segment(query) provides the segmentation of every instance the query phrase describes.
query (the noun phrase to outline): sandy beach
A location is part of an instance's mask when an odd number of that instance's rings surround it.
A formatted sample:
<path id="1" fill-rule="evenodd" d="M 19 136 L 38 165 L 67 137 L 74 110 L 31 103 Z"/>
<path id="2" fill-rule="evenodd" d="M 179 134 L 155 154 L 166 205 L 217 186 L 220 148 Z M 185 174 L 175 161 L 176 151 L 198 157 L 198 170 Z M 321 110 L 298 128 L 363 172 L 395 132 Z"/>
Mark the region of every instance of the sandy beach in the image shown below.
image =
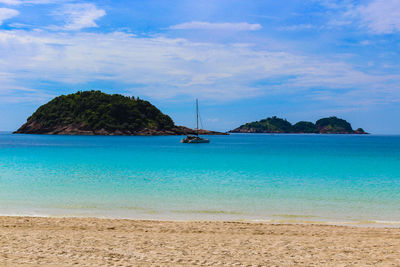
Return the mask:
<path id="1" fill-rule="evenodd" d="M 388 228 L 371 228 L 321 225 L 297 225 L 230 222 L 183 222 L 127 220 L 83 218 L 0 217 L 0 263 L 7 266 L 24 265 L 69 266 L 73 265 L 88 266 L 182 266 L 198 265 L 227 266 L 350 266 L 356 265 L 393 266 L 400 266 L 400 229 Z"/>

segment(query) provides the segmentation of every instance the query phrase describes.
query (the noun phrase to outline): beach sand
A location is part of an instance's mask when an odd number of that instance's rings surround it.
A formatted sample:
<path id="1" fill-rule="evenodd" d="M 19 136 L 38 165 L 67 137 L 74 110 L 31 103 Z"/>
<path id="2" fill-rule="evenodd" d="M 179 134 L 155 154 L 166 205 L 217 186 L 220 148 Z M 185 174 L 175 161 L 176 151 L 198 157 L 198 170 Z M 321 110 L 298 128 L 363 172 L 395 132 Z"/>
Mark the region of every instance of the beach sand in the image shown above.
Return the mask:
<path id="1" fill-rule="evenodd" d="M 0 264 L 8 266 L 20 265 L 25 266 L 37 265 L 48 266 L 158 266 L 189 266 L 193 265 L 232 266 L 351 266 L 357 265 L 392 266 L 400 266 L 400 229 L 367 228 L 342 226 L 314 225 L 295 225 L 235 222 L 175 222 L 79 218 L 0 217 Z"/>

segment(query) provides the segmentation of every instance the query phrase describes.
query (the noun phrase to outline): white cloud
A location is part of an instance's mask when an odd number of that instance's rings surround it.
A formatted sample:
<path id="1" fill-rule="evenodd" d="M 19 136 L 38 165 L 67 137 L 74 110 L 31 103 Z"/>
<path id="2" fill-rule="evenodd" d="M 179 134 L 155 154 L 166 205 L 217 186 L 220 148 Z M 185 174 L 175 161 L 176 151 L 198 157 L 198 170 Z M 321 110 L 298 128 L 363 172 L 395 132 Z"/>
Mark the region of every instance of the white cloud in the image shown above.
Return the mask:
<path id="1" fill-rule="evenodd" d="M 183 39 L 176 39 L 161 37 L 144 38 L 121 32 L 105 33 L 57 32 L 10 30 L 0 32 L 0 73 L 7 73 L 0 77 L 0 91 L 12 88 L 32 86 L 39 81 L 54 82 L 72 88 L 94 81 L 110 81 L 122 84 L 133 93 L 158 98 L 174 98 L 180 96 L 193 96 L 219 101 L 239 99 L 267 94 L 288 94 L 300 91 L 307 95 L 309 88 L 320 88 L 321 92 L 328 92 L 352 90 L 358 93 L 360 99 L 374 97 L 378 99 L 389 95 L 392 100 L 399 92 L 393 87 L 400 82 L 400 76 L 373 75 L 357 70 L 345 62 L 331 61 L 321 58 L 297 55 L 292 53 L 269 51 L 247 45 L 205 43 L 193 42 Z M 279 81 L 279 83 L 268 84 L 268 80 Z M 259 81 L 267 81 L 266 85 Z M 7 83 L 2 82 L 7 78 Z"/>
<path id="2" fill-rule="evenodd" d="M 47 99 L 49 99 L 49 95 L 39 90 L 19 85 L 16 82 L 19 76 L 9 72 L 4 72 L 0 71 L 0 103 L 3 104 L 7 103 L 34 102 L 42 102 Z M 4 62 L 0 62 L 0 64 Z"/>
<path id="3" fill-rule="evenodd" d="M 32 26 L 32 25 L 21 23 L 16 22 L 14 23 L 10 23 L 7 25 L 13 28 L 31 28 Z"/>
<path id="4" fill-rule="evenodd" d="M 71 30 L 71 31 L 83 29 L 83 28 L 98 27 L 95 21 L 104 16 L 107 13 L 103 10 L 97 8 L 94 4 L 86 3 L 81 4 L 68 4 L 54 14 L 64 20 L 66 24 L 60 28 L 66 30 Z M 60 29 L 59 27 L 53 27 L 53 29 Z"/>
<path id="5" fill-rule="evenodd" d="M 59 0 L 0 0 L 0 4 L 1 3 L 9 5 L 14 5 L 31 4 L 47 4 L 61 1 Z"/>
<path id="6" fill-rule="evenodd" d="M 20 1 L 18 0 L 0 0 L 0 4 L 1 3 L 9 5 L 19 5 L 20 3 Z"/>
<path id="7" fill-rule="evenodd" d="M 185 30 L 189 29 L 206 30 L 220 30 L 241 31 L 253 31 L 261 29 L 263 27 L 259 24 L 251 24 L 246 22 L 236 23 L 216 23 L 197 21 L 191 21 L 193 22 L 188 22 L 176 25 L 170 26 L 170 29 L 174 29 Z"/>
<path id="8" fill-rule="evenodd" d="M 371 32 L 379 34 L 388 34 L 398 32 L 400 32 L 400 0 L 374 0 L 368 4 L 360 7 L 353 11 L 353 14 L 358 15 L 360 18 L 362 25 L 368 28 Z"/>
<path id="9" fill-rule="evenodd" d="M 329 10 L 338 10 L 349 9 L 354 5 L 353 0 L 312 0 L 312 1 Z"/>
<path id="10" fill-rule="evenodd" d="M 361 42 L 360 40 L 360 45 L 365 46 L 371 45 L 373 43 L 369 40 L 362 40 Z"/>
<path id="11" fill-rule="evenodd" d="M 315 0 L 335 13 L 331 15 L 331 19 L 329 23 L 330 26 L 351 26 L 356 25 L 367 30 L 371 33 L 376 34 L 388 34 L 400 32 L 400 0 L 371 0 L 364 4 L 355 4 L 354 1 L 333 1 L 333 5 L 326 4 L 331 1 L 321 0 Z"/>
<path id="12" fill-rule="evenodd" d="M 16 16 L 20 14 L 19 13 L 17 10 L 6 8 L 0 8 L 0 26 L 3 22 L 3 21 Z"/>
<path id="13" fill-rule="evenodd" d="M 299 25 L 295 25 L 285 26 L 279 27 L 279 30 L 286 31 L 297 31 L 313 29 L 318 28 L 317 26 L 310 24 L 297 24 Z"/>

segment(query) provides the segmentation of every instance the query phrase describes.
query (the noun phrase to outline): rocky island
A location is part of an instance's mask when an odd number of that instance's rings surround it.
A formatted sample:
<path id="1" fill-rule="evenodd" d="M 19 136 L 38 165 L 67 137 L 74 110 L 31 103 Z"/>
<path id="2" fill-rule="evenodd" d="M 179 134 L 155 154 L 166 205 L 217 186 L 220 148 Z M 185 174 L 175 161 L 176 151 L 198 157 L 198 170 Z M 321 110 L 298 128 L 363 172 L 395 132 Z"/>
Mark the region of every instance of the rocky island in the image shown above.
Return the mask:
<path id="1" fill-rule="evenodd" d="M 22 134 L 42 134 L 65 135 L 182 135 L 195 134 L 195 130 L 182 126 L 177 126 L 169 116 L 164 114 L 157 108 L 149 102 L 135 97 L 128 97 L 117 94 L 110 95 L 99 91 L 81 91 L 73 94 L 63 95 L 55 98 L 46 104 L 39 107 L 15 133 Z M 199 134 L 212 135 L 227 134 L 218 132 L 205 130 L 199 130 Z"/>
<path id="2" fill-rule="evenodd" d="M 354 130 L 353 129 L 350 123 L 345 120 L 335 117 L 322 118 L 315 123 L 304 121 L 300 121 L 293 125 L 285 119 L 277 118 L 276 116 L 268 118 L 258 121 L 244 124 L 237 128 L 228 132 L 233 133 L 305 133 L 328 134 L 368 134 L 361 128 Z"/>

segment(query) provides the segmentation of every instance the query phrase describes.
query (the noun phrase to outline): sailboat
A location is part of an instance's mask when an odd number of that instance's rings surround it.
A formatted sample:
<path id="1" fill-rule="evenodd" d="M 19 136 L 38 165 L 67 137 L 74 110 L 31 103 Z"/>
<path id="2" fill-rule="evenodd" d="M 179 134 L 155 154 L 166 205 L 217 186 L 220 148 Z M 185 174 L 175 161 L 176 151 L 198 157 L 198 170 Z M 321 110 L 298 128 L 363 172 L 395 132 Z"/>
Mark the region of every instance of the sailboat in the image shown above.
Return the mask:
<path id="1" fill-rule="evenodd" d="M 198 99 L 196 99 L 196 135 L 189 135 L 185 138 L 181 140 L 181 143 L 209 143 L 210 141 L 211 140 L 199 137 L 199 116 L 198 103 Z"/>

